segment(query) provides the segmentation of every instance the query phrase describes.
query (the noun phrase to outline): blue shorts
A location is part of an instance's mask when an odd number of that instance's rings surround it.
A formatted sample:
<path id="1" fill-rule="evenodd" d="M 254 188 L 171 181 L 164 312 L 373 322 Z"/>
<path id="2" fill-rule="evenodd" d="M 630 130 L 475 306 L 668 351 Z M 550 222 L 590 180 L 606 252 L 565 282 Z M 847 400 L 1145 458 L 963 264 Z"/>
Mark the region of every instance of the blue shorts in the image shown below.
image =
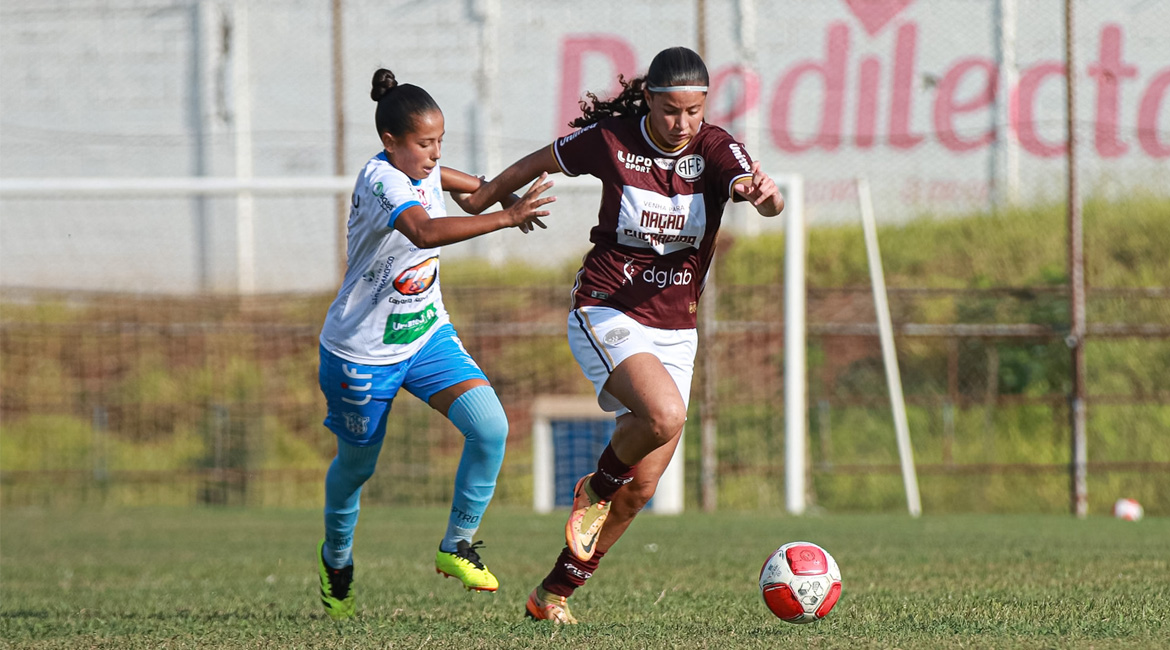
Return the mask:
<path id="1" fill-rule="evenodd" d="M 451 324 L 443 324 L 418 352 L 402 363 L 380 366 L 364 365 L 345 360 L 320 347 L 319 384 L 326 399 L 328 411 L 324 424 L 343 441 L 356 446 L 371 446 L 379 443 L 385 435 L 386 421 L 393 400 L 401 387 L 425 402 L 440 391 L 470 379 L 486 380 L 486 376 L 467 352 Z"/>

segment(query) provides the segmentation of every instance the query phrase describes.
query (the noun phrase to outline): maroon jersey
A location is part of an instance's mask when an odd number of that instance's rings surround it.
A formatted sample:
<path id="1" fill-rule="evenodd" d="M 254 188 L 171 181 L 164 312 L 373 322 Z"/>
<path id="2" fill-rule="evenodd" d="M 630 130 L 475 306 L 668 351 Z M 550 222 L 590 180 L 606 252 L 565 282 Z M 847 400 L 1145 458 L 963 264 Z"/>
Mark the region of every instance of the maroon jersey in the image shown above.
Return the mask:
<path id="1" fill-rule="evenodd" d="M 647 119 L 610 117 L 554 141 L 552 150 L 562 171 L 569 176 L 589 174 L 604 182 L 598 223 L 589 233 L 593 247 L 586 255 L 574 287 L 574 307 L 596 305 L 618 309 L 644 325 L 662 329 L 687 329 L 696 327 L 697 304 L 713 254 L 725 204 L 731 197 L 735 182 L 751 177 L 751 161 L 743 147 L 721 128 L 704 123 L 687 144 L 675 152 L 665 150 L 651 141 Z"/>

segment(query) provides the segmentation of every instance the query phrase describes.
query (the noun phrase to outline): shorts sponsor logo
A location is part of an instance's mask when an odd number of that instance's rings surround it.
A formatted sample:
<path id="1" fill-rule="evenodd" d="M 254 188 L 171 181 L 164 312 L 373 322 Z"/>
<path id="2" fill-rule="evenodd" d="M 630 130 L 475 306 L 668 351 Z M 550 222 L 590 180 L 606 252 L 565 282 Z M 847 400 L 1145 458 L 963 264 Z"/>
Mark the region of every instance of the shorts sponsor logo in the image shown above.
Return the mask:
<path id="1" fill-rule="evenodd" d="M 641 276 L 644 281 L 654 285 L 661 289 L 669 286 L 690 284 L 693 278 L 693 274 L 691 270 L 687 268 L 677 269 L 670 269 L 660 270 L 656 266 L 646 269 Z"/>
<path id="2" fill-rule="evenodd" d="M 604 335 L 603 340 L 606 345 L 617 347 L 630 338 L 630 330 L 624 327 L 618 327 L 611 330 Z"/>
<path id="3" fill-rule="evenodd" d="M 692 180 L 699 177 L 703 172 L 705 168 L 705 162 L 702 156 L 696 154 L 692 154 L 680 158 L 675 165 L 675 171 L 681 177 L 688 180 Z"/>
<path id="4" fill-rule="evenodd" d="M 390 314 L 387 319 L 386 327 L 383 338 L 383 342 L 388 345 L 400 345 L 409 343 L 421 337 L 438 319 L 438 311 L 433 303 L 419 312 Z"/>
<path id="5" fill-rule="evenodd" d="M 368 426 L 370 418 L 357 413 L 347 412 L 344 415 L 346 428 L 355 435 L 363 436 L 367 434 L 368 430 Z"/>
<path id="6" fill-rule="evenodd" d="M 395 279 L 393 283 L 394 288 L 402 295 L 418 295 L 428 290 L 434 283 L 438 275 L 439 263 L 439 256 L 434 256 L 401 272 Z"/>

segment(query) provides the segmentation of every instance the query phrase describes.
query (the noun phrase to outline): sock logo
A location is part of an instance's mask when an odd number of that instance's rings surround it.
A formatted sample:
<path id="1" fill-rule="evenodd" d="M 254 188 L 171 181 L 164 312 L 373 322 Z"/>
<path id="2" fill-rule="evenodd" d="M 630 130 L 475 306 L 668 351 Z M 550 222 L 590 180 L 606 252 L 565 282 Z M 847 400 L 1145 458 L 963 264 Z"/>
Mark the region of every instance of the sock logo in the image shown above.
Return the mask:
<path id="1" fill-rule="evenodd" d="M 632 481 L 633 477 L 632 475 L 627 477 L 615 477 L 603 470 L 597 470 L 605 480 L 620 487 Z"/>
<path id="2" fill-rule="evenodd" d="M 564 563 L 562 567 L 567 573 L 580 580 L 584 581 L 588 579 L 592 576 L 592 572 L 585 571 L 571 563 Z"/>

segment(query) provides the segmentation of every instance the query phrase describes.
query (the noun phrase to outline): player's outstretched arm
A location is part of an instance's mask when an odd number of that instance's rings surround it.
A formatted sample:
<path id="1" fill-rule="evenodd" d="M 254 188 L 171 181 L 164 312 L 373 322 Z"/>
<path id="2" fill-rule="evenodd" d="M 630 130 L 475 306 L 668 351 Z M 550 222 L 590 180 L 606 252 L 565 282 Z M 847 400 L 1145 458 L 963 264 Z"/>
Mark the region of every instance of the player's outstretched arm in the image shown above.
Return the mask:
<path id="1" fill-rule="evenodd" d="M 752 176 L 751 182 L 740 182 L 735 185 L 734 190 L 752 204 L 762 216 L 771 217 L 780 214 L 784 207 L 784 200 L 773 180 L 761 169 L 759 161 L 752 161 Z"/>
<path id="2" fill-rule="evenodd" d="M 489 182 L 481 186 L 467 198 L 467 205 L 459 204 L 465 211 L 476 213 L 497 202 L 505 200 L 507 196 L 543 174 L 559 173 L 561 171 L 552 152 L 552 146 L 546 146 L 518 160 Z"/>
<path id="3" fill-rule="evenodd" d="M 452 198 L 461 209 L 470 214 L 478 214 L 468 209 L 467 198 L 485 183 L 483 177 L 475 176 L 450 167 L 440 166 L 440 173 L 441 185 L 443 190 L 449 192 Z"/>
<path id="4" fill-rule="evenodd" d="M 546 174 L 542 174 L 518 200 L 509 207 L 501 211 L 464 217 L 443 217 L 432 219 L 422 206 L 411 206 L 400 214 L 394 224 L 394 228 L 405 235 L 413 244 L 421 248 L 432 248 L 464 241 L 483 234 L 510 227 L 519 227 L 526 232 L 535 225 L 544 226 L 539 220 L 550 213 L 542 207 L 556 199 L 552 196 L 542 196 L 552 185 Z"/>

